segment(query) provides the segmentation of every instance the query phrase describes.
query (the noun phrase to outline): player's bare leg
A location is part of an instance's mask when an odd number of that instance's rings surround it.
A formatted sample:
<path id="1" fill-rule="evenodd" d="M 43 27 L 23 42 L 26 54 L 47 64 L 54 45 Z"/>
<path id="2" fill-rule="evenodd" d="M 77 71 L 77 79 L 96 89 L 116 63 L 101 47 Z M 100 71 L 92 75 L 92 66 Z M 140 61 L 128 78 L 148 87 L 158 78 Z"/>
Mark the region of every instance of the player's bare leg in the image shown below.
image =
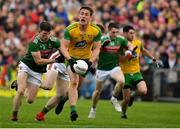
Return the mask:
<path id="1" fill-rule="evenodd" d="M 81 86 L 84 80 L 84 77 L 79 76 L 79 80 L 78 89 L 78 91 Z"/>
<path id="2" fill-rule="evenodd" d="M 40 87 L 41 88 L 47 90 L 51 90 L 56 79 L 58 75 L 58 71 L 52 70 L 48 70 L 45 75 L 46 79 L 45 79 Z"/>
<path id="3" fill-rule="evenodd" d="M 147 87 L 145 81 L 140 81 L 137 85 L 137 94 L 140 95 L 140 96 L 148 94 L 147 93 Z"/>
<path id="4" fill-rule="evenodd" d="M 131 96 L 130 101 L 128 105 L 131 106 L 132 106 L 134 99 L 134 97 L 138 95 L 138 96 L 142 96 L 147 94 L 147 87 L 145 81 L 140 81 L 137 85 L 137 90 L 132 92 L 131 91 Z"/>
<path id="5" fill-rule="evenodd" d="M 137 91 L 136 91 L 132 93 L 131 94 L 131 90 L 129 88 L 127 89 L 123 89 L 123 96 L 122 107 L 122 111 L 121 118 L 125 118 L 126 119 L 127 117 L 126 112 L 129 105 L 131 106 L 133 102 L 135 94 L 136 95 L 141 95 L 139 96 L 144 95 L 148 94 L 147 93 L 147 87 L 145 82 L 144 81 L 140 81 L 137 85 Z"/>
<path id="6" fill-rule="evenodd" d="M 96 81 L 96 87 L 93 93 L 92 98 L 92 106 L 88 116 L 88 118 L 95 118 L 96 114 L 96 106 L 98 102 L 102 89 L 102 83 L 104 83 L 100 81 Z"/>
<path id="7" fill-rule="evenodd" d="M 17 78 L 18 89 L 16 94 L 13 100 L 13 111 L 11 120 L 13 121 L 17 121 L 18 120 L 17 118 L 19 109 L 21 105 L 22 98 L 24 94 L 24 92 L 26 88 L 26 81 L 28 76 L 26 72 L 21 71 L 21 72 L 18 73 Z"/>
<path id="8" fill-rule="evenodd" d="M 127 119 L 126 110 L 127 112 L 128 105 L 130 100 L 131 92 L 130 88 L 126 88 L 128 89 L 123 89 L 123 100 L 121 104 L 122 108 L 121 118 Z"/>
<path id="9" fill-rule="evenodd" d="M 60 114 L 62 111 L 65 103 L 68 99 L 68 95 L 69 81 L 61 80 L 63 79 L 58 78 L 56 83 L 57 85 L 57 94 L 56 92 L 57 96 L 56 98 L 60 99 L 58 100 L 58 104 L 55 110 L 56 115 L 57 114 Z"/>
<path id="10" fill-rule="evenodd" d="M 123 86 L 124 88 L 124 83 L 125 81 L 124 76 L 121 70 L 122 69 L 119 69 L 117 70 L 111 74 L 111 77 L 117 81 L 115 82 L 117 82 L 113 91 L 111 99 L 111 103 L 112 103 L 116 111 L 121 112 L 122 110 L 120 105 L 117 99 L 118 96 L 122 90 Z"/>
<path id="11" fill-rule="evenodd" d="M 58 96 L 54 96 L 51 98 L 50 99 L 47 103 L 42 109 L 40 112 L 38 112 L 35 118 L 35 120 L 40 121 L 45 121 L 45 115 L 53 108 L 58 104 L 59 98 L 56 97 Z"/>
<path id="12" fill-rule="evenodd" d="M 60 97 L 61 98 L 62 97 L 64 101 L 64 99 L 65 97 L 67 101 L 67 96 L 68 96 L 67 94 L 69 85 L 69 81 L 66 81 L 61 79 L 56 76 L 58 76 L 58 72 L 54 70 L 48 70 L 46 74 L 46 80 L 47 79 L 44 84 L 46 84 L 46 83 L 50 85 L 51 84 L 52 86 L 54 82 L 56 79 L 56 95 L 50 98 L 50 99 L 40 112 L 36 115 L 36 120 L 41 121 L 45 121 L 45 114 L 47 114 L 52 108 L 56 107 L 60 100 L 61 101 Z M 64 105 L 63 105 L 61 110 L 57 110 L 59 111 L 58 115 L 62 110 Z M 51 77 L 53 78 L 47 78 L 48 76 L 52 75 Z M 64 104 L 66 102 L 65 100 Z"/>
<path id="13" fill-rule="evenodd" d="M 68 71 L 70 78 L 70 86 L 68 92 L 69 101 L 70 105 L 71 112 L 71 116 L 70 116 L 72 121 L 76 121 L 77 117 L 78 117 L 76 109 L 76 105 L 78 97 L 78 92 L 77 88 L 78 90 L 79 80 L 79 75 L 74 73 L 70 70 L 70 67 L 68 67 Z"/>
<path id="14" fill-rule="evenodd" d="M 58 101 L 58 98 L 57 100 L 55 95 L 54 97 L 50 98 L 50 99 L 40 112 L 37 114 L 35 120 L 40 121 L 45 121 L 45 114 L 50 110 L 57 105 Z M 54 70 L 48 70 L 45 75 L 46 79 L 45 79 L 40 87 L 41 88 L 47 90 L 45 89 L 50 89 L 52 88 L 54 83 L 57 78 L 58 72 Z"/>
<path id="15" fill-rule="evenodd" d="M 26 99 L 29 104 L 32 104 L 36 98 L 39 88 L 40 87 L 31 83 L 27 83 L 27 89 L 26 87 L 27 94 Z"/>
<path id="16" fill-rule="evenodd" d="M 96 106 L 98 102 L 102 89 L 102 83 L 104 82 L 96 81 L 96 87 L 93 93 L 92 100 L 93 104 L 92 102 L 92 107 L 96 108 Z"/>
<path id="17" fill-rule="evenodd" d="M 117 97 L 122 90 L 122 89 L 124 86 L 125 81 L 123 73 L 121 70 L 119 70 L 111 74 L 111 77 L 117 81 L 117 85 L 116 83 L 114 90 L 113 91 L 113 96 Z"/>

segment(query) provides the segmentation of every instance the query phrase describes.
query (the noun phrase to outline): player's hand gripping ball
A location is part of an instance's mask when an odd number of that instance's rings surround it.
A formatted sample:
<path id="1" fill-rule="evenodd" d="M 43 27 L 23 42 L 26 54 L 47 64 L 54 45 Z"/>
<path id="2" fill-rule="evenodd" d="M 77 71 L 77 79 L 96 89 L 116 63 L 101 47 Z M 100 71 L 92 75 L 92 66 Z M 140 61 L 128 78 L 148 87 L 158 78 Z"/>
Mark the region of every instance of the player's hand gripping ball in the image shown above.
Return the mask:
<path id="1" fill-rule="evenodd" d="M 77 62 L 76 60 L 77 64 L 74 64 L 73 67 L 76 73 L 80 75 L 82 75 L 86 73 L 88 69 L 88 64 L 83 60 L 77 60 Z"/>
<path id="2" fill-rule="evenodd" d="M 129 59 L 133 58 L 132 57 L 132 51 L 128 50 L 125 51 L 125 56 Z"/>

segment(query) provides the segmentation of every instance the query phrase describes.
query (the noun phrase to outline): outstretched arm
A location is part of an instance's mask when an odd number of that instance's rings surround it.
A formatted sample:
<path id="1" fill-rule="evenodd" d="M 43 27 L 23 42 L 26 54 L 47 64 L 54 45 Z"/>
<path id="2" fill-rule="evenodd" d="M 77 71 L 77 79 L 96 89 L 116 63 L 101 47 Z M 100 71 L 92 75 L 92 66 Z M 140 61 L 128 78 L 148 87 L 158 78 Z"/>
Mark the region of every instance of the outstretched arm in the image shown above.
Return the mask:
<path id="1" fill-rule="evenodd" d="M 60 48 L 61 52 L 67 60 L 71 59 L 70 54 L 69 56 L 68 48 L 70 41 L 63 38 L 61 43 L 61 47 Z"/>
<path id="2" fill-rule="evenodd" d="M 96 61 L 98 58 L 101 46 L 101 45 L 100 41 L 92 43 L 95 44 L 93 46 L 92 55 L 90 59 L 90 60 L 92 63 L 96 62 Z"/>
<path id="3" fill-rule="evenodd" d="M 68 61 L 70 65 L 70 67 L 72 72 L 75 73 L 75 71 L 73 67 L 74 64 L 76 64 L 76 61 L 70 57 L 68 50 L 68 47 L 70 43 L 70 40 L 63 39 L 61 45 L 61 49 L 60 47 L 61 52 Z"/>
<path id="4" fill-rule="evenodd" d="M 34 60 L 36 63 L 36 64 L 41 65 L 50 64 L 55 62 L 55 59 L 49 59 L 41 58 L 41 54 L 40 51 L 36 51 L 38 52 L 31 52 Z"/>
<path id="5" fill-rule="evenodd" d="M 154 56 L 145 48 L 144 47 L 142 51 L 143 55 L 145 55 L 154 61 L 155 57 L 154 59 Z"/>

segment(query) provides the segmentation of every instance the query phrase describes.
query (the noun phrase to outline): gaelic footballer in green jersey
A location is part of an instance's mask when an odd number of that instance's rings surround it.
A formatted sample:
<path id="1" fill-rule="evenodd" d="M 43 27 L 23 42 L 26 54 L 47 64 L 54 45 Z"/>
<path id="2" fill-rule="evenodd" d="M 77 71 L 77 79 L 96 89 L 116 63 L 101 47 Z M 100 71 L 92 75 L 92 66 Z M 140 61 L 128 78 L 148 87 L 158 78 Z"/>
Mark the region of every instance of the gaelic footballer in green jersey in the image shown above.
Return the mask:
<path id="1" fill-rule="evenodd" d="M 33 58 L 32 52 L 38 52 L 39 50 L 41 57 L 41 58 L 46 59 L 48 59 L 52 53 L 53 53 L 54 49 L 59 49 L 60 45 L 60 41 L 55 37 L 51 36 L 46 42 L 41 41 L 40 36 L 38 35 L 34 37 L 33 38 L 29 44 L 28 50 L 27 54 L 23 57 L 21 61 L 25 64 L 32 70 L 36 72 L 42 73 L 46 72 L 46 68 L 47 64 L 51 63 L 49 62 L 40 64 L 40 62 L 35 61 L 34 56 Z"/>
<path id="2" fill-rule="evenodd" d="M 95 118 L 96 112 L 96 107 L 101 91 L 103 83 L 109 76 L 115 80 L 116 80 L 117 84 L 113 92 L 113 96 L 111 98 L 111 102 L 114 106 L 116 111 L 121 112 L 121 107 L 118 102 L 117 99 L 117 97 L 119 94 L 124 85 L 124 78 L 123 74 L 119 65 L 119 52 L 121 47 L 127 47 L 131 49 L 132 49 L 132 45 L 131 47 L 128 42 L 125 38 L 118 35 L 119 31 L 119 25 L 115 23 L 110 23 L 108 27 L 108 34 L 101 37 L 101 50 L 99 56 L 98 64 L 96 74 L 96 88 L 93 94 L 92 101 L 92 107 L 89 113 L 88 119 L 89 118 Z"/>
<path id="3" fill-rule="evenodd" d="M 60 45 L 60 41 L 54 37 L 51 37 L 51 28 L 52 28 L 49 22 L 43 21 L 42 23 L 41 21 L 39 28 L 40 28 L 38 36 L 35 37 L 29 44 L 28 50 L 27 53 L 24 58 L 20 61 L 17 77 L 17 81 L 18 89 L 13 101 L 13 111 L 11 120 L 13 121 L 17 121 L 18 111 L 19 111 L 23 95 L 25 90 L 28 92 L 26 92 L 27 102 L 29 103 L 33 103 L 35 99 L 40 85 L 41 85 L 41 81 L 42 73 L 46 72 L 46 65 L 49 64 L 56 62 L 60 62 L 60 56 L 54 59 L 48 59 L 53 49 L 53 48 L 58 49 L 59 49 Z"/>

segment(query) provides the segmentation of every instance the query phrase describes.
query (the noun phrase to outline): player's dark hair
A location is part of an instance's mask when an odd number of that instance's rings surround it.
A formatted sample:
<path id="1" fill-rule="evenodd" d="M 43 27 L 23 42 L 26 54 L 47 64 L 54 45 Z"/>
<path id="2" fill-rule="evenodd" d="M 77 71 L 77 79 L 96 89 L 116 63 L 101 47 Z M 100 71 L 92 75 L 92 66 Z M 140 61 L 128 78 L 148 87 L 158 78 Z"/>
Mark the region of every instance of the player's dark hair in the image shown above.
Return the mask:
<path id="1" fill-rule="evenodd" d="M 80 12 L 82 9 L 85 9 L 89 11 L 90 12 L 90 16 L 92 16 L 94 12 L 93 9 L 87 6 L 83 6 L 80 8 Z"/>
<path id="2" fill-rule="evenodd" d="M 108 30 L 111 30 L 113 28 L 119 29 L 119 24 L 114 22 L 110 22 L 112 23 L 109 23 L 108 28 Z"/>
<path id="3" fill-rule="evenodd" d="M 40 27 L 40 31 L 44 31 L 42 30 L 47 31 L 49 31 L 47 32 L 51 31 L 52 27 L 50 23 L 47 21 L 42 21 L 39 26 Z"/>
<path id="4" fill-rule="evenodd" d="M 100 29 L 102 33 L 105 33 L 105 29 L 103 25 L 101 24 L 96 24 Z"/>
<path id="5" fill-rule="evenodd" d="M 127 25 L 123 27 L 123 32 L 128 33 L 126 32 L 130 32 L 128 31 L 132 29 L 133 31 L 134 29 L 134 27 L 130 25 Z"/>

